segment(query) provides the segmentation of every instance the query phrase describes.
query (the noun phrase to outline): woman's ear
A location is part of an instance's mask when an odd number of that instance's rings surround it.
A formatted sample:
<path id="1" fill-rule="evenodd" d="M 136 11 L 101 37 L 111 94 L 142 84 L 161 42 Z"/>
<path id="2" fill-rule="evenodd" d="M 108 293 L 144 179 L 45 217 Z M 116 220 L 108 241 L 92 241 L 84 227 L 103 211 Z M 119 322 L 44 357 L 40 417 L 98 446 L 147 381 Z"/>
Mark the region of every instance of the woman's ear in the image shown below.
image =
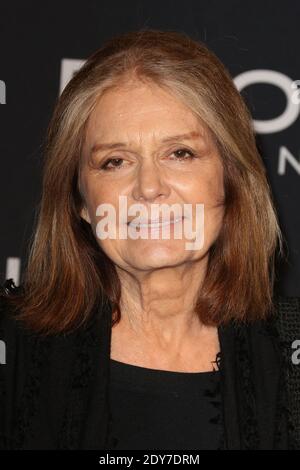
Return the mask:
<path id="1" fill-rule="evenodd" d="M 87 210 L 86 207 L 83 207 L 80 212 L 80 215 L 87 223 L 91 224 L 91 221 Z"/>

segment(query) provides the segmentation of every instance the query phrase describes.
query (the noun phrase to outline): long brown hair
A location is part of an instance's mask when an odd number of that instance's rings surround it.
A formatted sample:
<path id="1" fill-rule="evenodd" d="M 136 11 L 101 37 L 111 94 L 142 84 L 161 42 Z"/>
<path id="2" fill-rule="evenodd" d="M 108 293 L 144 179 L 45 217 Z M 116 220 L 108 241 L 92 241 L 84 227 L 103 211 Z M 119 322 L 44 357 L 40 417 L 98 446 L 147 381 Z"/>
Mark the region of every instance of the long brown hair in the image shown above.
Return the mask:
<path id="1" fill-rule="evenodd" d="M 118 322 L 121 314 L 119 306 L 121 287 L 114 265 L 100 248 L 92 232 L 91 226 L 79 216 L 83 201 L 79 188 L 79 173 L 86 123 L 100 96 L 107 90 L 125 84 L 132 77 L 153 82 L 175 94 L 207 124 L 218 145 L 224 168 L 225 212 L 223 225 L 218 238 L 211 248 L 206 276 L 198 296 L 196 311 L 203 323 L 218 326 L 232 319 L 253 321 L 267 316 L 273 306 L 274 262 L 277 247 L 282 252 L 282 239 L 264 167 L 256 146 L 251 116 L 229 73 L 217 57 L 204 45 L 181 32 L 145 29 L 116 36 L 109 40 L 88 59 L 68 84 L 57 101 L 46 137 L 42 197 L 40 202 L 36 226 L 32 239 L 21 292 L 10 300 L 18 309 L 20 319 L 33 330 L 47 334 L 69 331 L 85 323 L 90 316 L 94 305 L 110 300 L 116 315 L 112 322 Z"/>

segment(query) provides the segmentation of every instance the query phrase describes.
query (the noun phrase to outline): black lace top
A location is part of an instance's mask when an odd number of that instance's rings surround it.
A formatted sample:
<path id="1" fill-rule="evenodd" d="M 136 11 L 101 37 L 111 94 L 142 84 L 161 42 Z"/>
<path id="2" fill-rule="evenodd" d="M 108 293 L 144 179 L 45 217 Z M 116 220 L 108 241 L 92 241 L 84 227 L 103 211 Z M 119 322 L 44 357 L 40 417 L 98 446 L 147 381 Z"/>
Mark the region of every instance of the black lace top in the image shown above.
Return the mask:
<path id="1" fill-rule="evenodd" d="M 134 450 L 138 449 L 149 450 L 187 450 L 217 449 L 222 446 L 223 436 L 223 426 L 219 371 L 193 373 L 169 371 L 145 368 L 124 363 L 110 359 L 110 402 L 112 418 L 109 436 L 109 449 Z"/>
<path id="2" fill-rule="evenodd" d="M 6 297 L 17 289 L 9 279 L 0 290 L 0 340 L 5 347 L 5 359 L 0 366 L 0 450 L 25 449 L 91 449 L 98 450 L 118 448 L 131 449 L 147 446 L 148 449 L 179 448 L 202 449 L 209 439 L 210 446 L 216 449 L 224 431 L 224 449 L 300 449 L 300 365 L 293 361 L 294 346 L 300 337 L 300 298 L 274 297 L 275 310 L 268 320 L 251 322 L 230 322 L 219 327 L 220 355 L 219 372 L 208 375 L 134 369 L 110 361 L 111 322 L 113 307 L 109 301 L 96 305 L 90 320 L 85 326 L 71 333 L 44 337 L 28 330 L 17 319 Z M 144 388 L 131 390 L 128 384 L 138 384 L 138 379 Z M 111 421 L 109 401 L 113 405 Z M 219 384 L 221 388 L 222 405 L 220 399 Z M 127 375 L 127 386 L 123 381 Z"/>

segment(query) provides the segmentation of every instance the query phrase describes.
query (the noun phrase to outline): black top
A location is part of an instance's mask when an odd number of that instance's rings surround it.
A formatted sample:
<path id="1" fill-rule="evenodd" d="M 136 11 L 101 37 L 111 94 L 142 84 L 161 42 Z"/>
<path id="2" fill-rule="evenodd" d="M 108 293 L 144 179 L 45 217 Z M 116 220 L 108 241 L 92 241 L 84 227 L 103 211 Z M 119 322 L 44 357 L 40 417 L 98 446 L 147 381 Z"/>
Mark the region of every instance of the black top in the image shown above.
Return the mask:
<path id="1" fill-rule="evenodd" d="M 90 317 L 84 326 L 66 334 L 52 335 L 45 337 L 26 328 L 13 311 L 6 295 L 13 295 L 17 289 L 8 280 L 3 288 L 0 284 L 0 339 L 5 346 L 5 363 L 0 364 L 0 449 L 85 449 L 104 450 L 113 448 L 107 440 L 110 426 L 109 385 L 111 333 L 113 305 L 108 299 L 95 305 Z M 219 372 L 221 391 L 224 422 L 224 449 L 300 449 L 300 366 L 291 361 L 294 341 L 300 339 L 300 299 L 276 297 L 275 302 L 275 312 L 268 319 L 249 323 L 235 321 L 219 326 L 218 331 L 220 343 L 221 358 Z M 194 411 L 203 400 L 198 401 L 186 414 L 192 421 Z M 179 415 L 177 408 L 171 420 L 176 429 L 177 424 L 172 420 Z M 186 406 L 182 395 L 179 410 Z M 174 438 L 179 435 L 173 426 L 172 431 Z M 197 449 L 202 445 L 199 438 L 196 442 Z M 162 410 L 170 410 L 169 403 Z M 157 404 L 151 409 L 158 410 Z M 169 416 L 165 421 L 171 423 Z M 119 399 L 112 402 L 119 404 Z M 183 423 L 181 419 L 180 424 L 182 430 Z"/>
<path id="2" fill-rule="evenodd" d="M 127 450 L 145 449 L 156 450 L 188 450 L 215 449 L 221 448 L 223 439 L 223 426 L 219 372 L 177 372 L 146 368 L 121 362 L 110 359 L 110 399 L 112 419 L 109 435 L 109 448 Z"/>

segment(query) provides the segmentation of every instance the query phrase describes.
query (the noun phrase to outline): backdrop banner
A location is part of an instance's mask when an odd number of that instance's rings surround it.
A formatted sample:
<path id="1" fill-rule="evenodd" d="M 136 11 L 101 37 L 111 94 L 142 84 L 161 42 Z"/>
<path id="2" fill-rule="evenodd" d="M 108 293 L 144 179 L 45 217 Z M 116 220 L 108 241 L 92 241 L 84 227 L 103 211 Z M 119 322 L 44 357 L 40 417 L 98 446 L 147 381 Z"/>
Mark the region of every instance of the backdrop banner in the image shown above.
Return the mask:
<path id="1" fill-rule="evenodd" d="M 101 46 L 106 39 L 123 32 L 144 28 L 181 31 L 204 43 L 215 52 L 228 69 L 251 111 L 257 136 L 257 144 L 264 160 L 285 240 L 288 262 L 278 264 L 278 278 L 275 288 L 283 295 L 300 296 L 300 254 L 299 250 L 300 216 L 300 57 L 299 53 L 300 31 L 299 25 L 300 1 L 256 1 L 240 2 L 234 0 L 186 1 L 176 0 L 159 2 L 142 0 L 126 2 L 119 0 L 60 1 L 42 2 L 35 1 L 19 2 L 3 0 L 0 7 L 0 93 L 1 215 L 0 282 L 12 277 L 18 285 L 21 281 L 28 252 L 28 245 L 33 233 L 40 195 L 43 156 L 42 147 L 48 122 L 52 113 L 55 101 L 76 70 L 81 66 L 89 55 Z"/>

